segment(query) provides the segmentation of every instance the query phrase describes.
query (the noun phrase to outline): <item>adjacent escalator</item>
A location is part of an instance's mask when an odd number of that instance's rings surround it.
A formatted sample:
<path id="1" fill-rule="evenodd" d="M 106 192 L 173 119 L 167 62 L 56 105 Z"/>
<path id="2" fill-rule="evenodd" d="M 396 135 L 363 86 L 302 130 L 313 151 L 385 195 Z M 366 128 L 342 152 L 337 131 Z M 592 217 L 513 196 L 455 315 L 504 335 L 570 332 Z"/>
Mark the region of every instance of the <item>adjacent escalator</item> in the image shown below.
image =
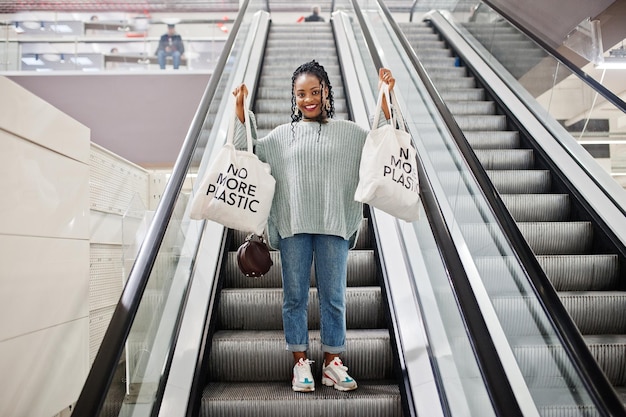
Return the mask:
<path id="1" fill-rule="evenodd" d="M 431 24 L 423 23 L 398 23 L 401 28 L 489 177 L 558 294 L 560 299 L 578 328 L 594 357 L 622 399 L 626 401 L 626 366 L 623 359 L 626 351 L 626 294 L 623 290 L 625 250 L 603 227 L 579 195 L 536 147 L 535 143 L 481 83 Z M 510 298 L 506 290 L 500 286 L 493 270 L 484 275 L 494 277 L 484 282 L 508 335 L 515 335 L 519 343 L 512 347 L 542 415 L 579 415 L 580 409 L 560 405 L 558 393 L 553 390 L 551 380 L 558 377 L 549 373 L 545 365 L 555 353 L 537 349 L 516 321 L 516 308 L 523 309 L 524 298 Z M 460 225 L 464 233 L 475 233 L 471 223 Z M 473 253 L 480 253 L 481 247 L 472 247 Z M 488 258 L 483 267 L 488 269 Z"/>

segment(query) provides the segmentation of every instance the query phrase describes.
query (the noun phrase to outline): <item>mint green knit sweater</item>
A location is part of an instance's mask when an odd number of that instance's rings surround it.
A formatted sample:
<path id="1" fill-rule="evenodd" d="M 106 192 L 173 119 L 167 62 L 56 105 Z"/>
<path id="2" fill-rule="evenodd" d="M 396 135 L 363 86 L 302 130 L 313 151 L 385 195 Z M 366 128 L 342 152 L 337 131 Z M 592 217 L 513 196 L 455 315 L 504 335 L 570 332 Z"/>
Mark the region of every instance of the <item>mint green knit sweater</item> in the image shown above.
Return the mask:
<path id="1" fill-rule="evenodd" d="M 350 121 L 329 119 L 326 124 L 302 121 L 294 125 L 295 136 L 290 123 L 278 126 L 265 137 L 256 140 L 256 119 L 251 111 L 251 116 L 253 141 L 256 155 L 271 166 L 271 174 L 276 180 L 275 193 L 268 223 L 268 233 L 271 247 L 278 248 L 278 237 L 286 238 L 301 233 L 335 235 L 349 240 L 354 244 L 362 217 L 363 211 L 362 204 L 353 200 L 359 177 L 359 168 L 362 150 L 368 131 Z M 234 140 L 236 149 L 246 149 L 245 126 L 237 118 Z M 383 124 L 385 119 L 381 117 Z"/>

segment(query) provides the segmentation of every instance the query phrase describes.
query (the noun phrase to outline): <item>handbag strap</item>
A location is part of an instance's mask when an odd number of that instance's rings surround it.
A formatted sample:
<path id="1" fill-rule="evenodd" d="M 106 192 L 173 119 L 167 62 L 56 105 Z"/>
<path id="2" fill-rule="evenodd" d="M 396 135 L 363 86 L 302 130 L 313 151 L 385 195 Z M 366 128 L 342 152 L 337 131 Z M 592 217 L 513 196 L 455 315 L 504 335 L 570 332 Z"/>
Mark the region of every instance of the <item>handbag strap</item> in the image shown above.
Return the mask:
<path id="1" fill-rule="evenodd" d="M 251 125 L 248 104 L 245 96 L 243 101 L 244 119 L 244 123 L 246 131 L 247 143 L 247 151 L 251 153 L 253 152 L 253 144 L 251 130 Z M 229 129 L 227 135 L 227 143 L 233 144 L 234 140 L 235 122 L 236 117 L 237 119 L 237 103 L 235 97 L 235 106 L 232 117 L 230 121 Z"/>
<path id="2" fill-rule="evenodd" d="M 405 124 L 399 104 L 394 91 L 389 91 L 389 86 L 383 82 L 379 90 L 376 108 L 373 122 L 372 129 L 378 128 L 379 118 L 382 111 L 382 100 L 385 99 L 391 116 L 391 125 L 403 131 L 406 131 Z M 392 108 L 391 102 L 395 105 Z"/>

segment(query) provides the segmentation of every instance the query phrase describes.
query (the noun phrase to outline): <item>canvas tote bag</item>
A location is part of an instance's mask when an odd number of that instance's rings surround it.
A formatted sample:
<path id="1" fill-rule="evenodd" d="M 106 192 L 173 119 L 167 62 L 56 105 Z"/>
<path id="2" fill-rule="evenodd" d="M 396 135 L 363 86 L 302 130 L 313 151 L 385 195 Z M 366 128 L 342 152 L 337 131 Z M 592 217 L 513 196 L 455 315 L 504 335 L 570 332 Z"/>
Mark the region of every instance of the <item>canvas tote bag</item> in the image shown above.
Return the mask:
<path id="1" fill-rule="evenodd" d="M 411 143 L 410 134 L 406 131 L 404 122 L 395 93 L 389 92 L 387 84 L 383 84 L 379 92 L 372 129 L 368 135 L 363 149 L 359 173 L 359 180 L 354 199 L 379 209 L 405 221 L 416 221 L 419 217 L 419 188 L 416 153 Z M 387 100 L 388 107 L 392 115 L 391 122 L 381 127 L 377 127 L 383 99 Z M 390 98 L 394 103 L 394 108 L 390 104 Z"/>
<path id="2" fill-rule="evenodd" d="M 212 163 L 197 190 L 192 202 L 190 217 L 194 219 L 208 219 L 219 223 L 227 227 L 248 233 L 254 233 L 262 235 L 267 223 L 275 189 L 275 180 L 272 176 L 269 164 L 260 161 L 253 151 L 252 139 L 249 115 L 247 105 L 244 99 L 245 124 L 247 140 L 247 150 L 236 150 L 233 143 L 234 136 L 236 111 L 233 111 L 226 142 Z"/>

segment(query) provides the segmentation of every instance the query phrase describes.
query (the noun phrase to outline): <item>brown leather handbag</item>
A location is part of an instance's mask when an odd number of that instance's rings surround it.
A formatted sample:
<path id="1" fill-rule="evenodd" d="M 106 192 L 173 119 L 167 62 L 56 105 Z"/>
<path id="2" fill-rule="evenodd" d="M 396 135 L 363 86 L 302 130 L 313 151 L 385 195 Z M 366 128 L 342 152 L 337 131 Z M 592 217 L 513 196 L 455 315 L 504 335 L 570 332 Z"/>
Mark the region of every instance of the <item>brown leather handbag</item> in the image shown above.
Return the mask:
<path id="1" fill-rule="evenodd" d="M 273 264 L 273 262 L 270 256 L 270 251 L 263 237 L 256 234 L 249 234 L 246 238 L 243 244 L 237 249 L 237 260 L 239 268 L 243 274 L 249 277 L 261 277 L 267 273 Z"/>

